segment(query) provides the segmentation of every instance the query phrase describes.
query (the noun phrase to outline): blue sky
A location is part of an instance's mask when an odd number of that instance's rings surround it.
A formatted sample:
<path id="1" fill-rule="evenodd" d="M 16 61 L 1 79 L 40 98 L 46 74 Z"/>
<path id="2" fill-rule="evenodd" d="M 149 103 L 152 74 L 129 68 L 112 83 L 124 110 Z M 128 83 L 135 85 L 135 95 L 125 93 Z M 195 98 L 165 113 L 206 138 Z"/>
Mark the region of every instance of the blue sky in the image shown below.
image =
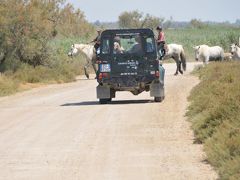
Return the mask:
<path id="1" fill-rule="evenodd" d="M 129 11 L 138 10 L 139 12 L 148 13 L 155 16 L 159 17 L 163 17 L 166 19 L 170 19 L 171 15 L 173 18 L 173 20 L 182 21 L 188 21 L 195 18 L 205 21 L 214 21 L 221 22 L 226 21 L 235 22 L 236 19 L 240 19 L 240 0 L 120 0 L 122 1 L 114 0 L 103 0 L 99 1 L 95 0 L 65 0 L 68 2 L 72 3 L 76 9 L 77 8 L 83 11 L 88 21 L 93 22 L 97 20 L 110 22 L 113 21 L 117 21 L 120 14 L 125 11 Z"/>

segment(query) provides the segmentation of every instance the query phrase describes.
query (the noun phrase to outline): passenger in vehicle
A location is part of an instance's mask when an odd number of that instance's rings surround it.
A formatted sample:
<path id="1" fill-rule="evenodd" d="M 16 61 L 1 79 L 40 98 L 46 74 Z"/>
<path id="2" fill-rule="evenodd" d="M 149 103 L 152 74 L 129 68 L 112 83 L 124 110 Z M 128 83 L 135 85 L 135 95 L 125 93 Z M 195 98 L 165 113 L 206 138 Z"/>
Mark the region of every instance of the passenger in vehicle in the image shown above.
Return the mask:
<path id="1" fill-rule="evenodd" d="M 135 39 L 136 42 L 134 44 L 129 51 L 131 53 L 141 54 L 142 52 L 142 48 L 141 37 L 140 36 L 136 36 Z"/>
<path id="2" fill-rule="evenodd" d="M 113 40 L 113 41 L 119 43 L 117 44 L 121 45 L 121 38 L 117 35 L 116 35 Z"/>
<path id="3" fill-rule="evenodd" d="M 114 46 L 113 51 L 114 54 L 122 54 L 124 52 L 124 48 L 120 46 L 121 45 L 117 42 L 114 42 Z"/>
<path id="4" fill-rule="evenodd" d="M 147 42 L 146 46 L 147 52 L 153 52 L 154 51 L 153 44 L 149 42 Z"/>

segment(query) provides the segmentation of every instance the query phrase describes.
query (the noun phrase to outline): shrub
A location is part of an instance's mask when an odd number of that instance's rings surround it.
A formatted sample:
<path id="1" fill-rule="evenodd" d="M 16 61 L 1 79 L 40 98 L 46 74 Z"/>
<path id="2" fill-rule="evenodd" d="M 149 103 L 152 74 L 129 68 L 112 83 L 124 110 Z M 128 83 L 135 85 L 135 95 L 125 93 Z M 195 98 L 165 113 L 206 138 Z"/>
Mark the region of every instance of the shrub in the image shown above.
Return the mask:
<path id="1" fill-rule="evenodd" d="M 11 94 L 16 92 L 18 88 L 18 83 L 12 79 L 7 77 L 4 75 L 0 75 L 0 96 L 3 96 Z"/>
<path id="2" fill-rule="evenodd" d="M 50 0 L 46 1 L 38 0 L 31 0 L 27 1 L 23 0 L 1 0 L 0 5 L 0 72 L 4 74 L 1 78 L 0 96 L 13 93 L 19 90 L 18 84 L 27 83 L 38 83 L 67 82 L 74 81 L 76 76 L 82 73 L 84 60 L 82 56 L 70 59 L 67 55 L 70 45 L 77 42 L 88 42 L 93 33 L 94 27 L 86 21 L 84 15 L 79 9 L 75 10 L 71 4 L 65 4 L 65 2 L 61 0 Z"/>
<path id="3" fill-rule="evenodd" d="M 8 70 L 16 70 L 10 68 L 16 68 L 20 61 L 21 62 L 26 63 L 35 67 L 39 65 L 49 65 L 49 61 L 51 60 L 51 55 L 55 49 L 51 47 L 51 42 L 56 38 L 64 36 L 76 37 L 77 36 L 89 38 L 94 29 L 92 25 L 86 21 L 83 13 L 79 9 L 75 10 L 71 4 L 64 5 L 64 1 L 60 0 L 51 0 L 47 1 L 37 0 L 32 0 L 28 1 L 22 0 L 2 0 L 0 4 L 0 55 L 3 55 L 3 58 L 0 58 L 0 68 L 1 72 Z M 15 67 L 4 65 L 9 63 Z"/>
<path id="4" fill-rule="evenodd" d="M 189 98 L 191 103 L 188 109 L 187 115 L 192 123 L 192 126 L 197 142 L 203 143 L 210 163 L 218 169 L 221 179 L 237 179 L 240 174 L 240 83 L 239 79 L 240 75 L 240 62 L 228 62 L 226 63 L 211 63 L 206 67 L 199 70 L 198 72 L 201 82 L 193 89 Z"/>

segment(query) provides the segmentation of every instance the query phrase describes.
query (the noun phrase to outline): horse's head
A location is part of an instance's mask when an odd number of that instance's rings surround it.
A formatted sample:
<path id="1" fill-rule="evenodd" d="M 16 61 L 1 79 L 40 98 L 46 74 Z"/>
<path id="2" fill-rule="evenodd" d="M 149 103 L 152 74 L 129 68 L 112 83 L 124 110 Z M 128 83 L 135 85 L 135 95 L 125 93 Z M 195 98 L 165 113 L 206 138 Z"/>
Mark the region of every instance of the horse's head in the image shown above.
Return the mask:
<path id="1" fill-rule="evenodd" d="M 75 44 L 72 44 L 71 47 L 70 51 L 68 52 L 68 56 L 72 57 L 78 53 L 78 50 L 75 46 Z"/>
<path id="2" fill-rule="evenodd" d="M 231 44 L 230 47 L 230 51 L 232 55 L 237 51 L 237 44 Z"/>
<path id="3" fill-rule="evenodd" d="M 195 60 L 198 61 L 199 59 L 200 50 L 200 46 L 197 46 L 193 47 L 195 51 Z"/>

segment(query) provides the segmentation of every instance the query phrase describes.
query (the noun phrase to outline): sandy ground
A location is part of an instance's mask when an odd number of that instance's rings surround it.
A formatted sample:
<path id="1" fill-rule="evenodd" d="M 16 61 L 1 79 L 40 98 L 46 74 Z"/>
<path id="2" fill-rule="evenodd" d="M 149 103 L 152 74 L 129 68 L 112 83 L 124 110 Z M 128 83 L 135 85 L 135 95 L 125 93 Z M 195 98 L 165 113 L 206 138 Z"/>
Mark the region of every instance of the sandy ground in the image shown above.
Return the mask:
<path id="1" fill-rule="evenodd" d="M 97 180 L 104 180 L 175 179 L 204 179 L 217 179 L 217 176 L 211 166 L 205 163 L 205 157 L 201 145 L 193 144 L 194 138 L 188 122 L 184 116 L 188 104 L 187 99 L 191 89 L 198 83 L 198 79 L 188 73 L 193 69 L 194 63 L 188 63 L 188 70 L 184 75 L 174 76 L 175 64 L 165 64 L 166 74 L 166 99 L 161 103 L 154 103 L 147 92 L 136 96 L 126 92 L 119 92 L 111 104 L 99 105 L 96 96 L 95 88 L 97 84 L 95 79 L 87 80 L 83 77 L 76 82 L 67 84 L 55 85 L 38 88 L 8 97 L 0 98 L 0 180 L 33 180 L 37 179 L 44 180 L 65 180 L 69 179 L 84 180 L 92 179 Z"/>

